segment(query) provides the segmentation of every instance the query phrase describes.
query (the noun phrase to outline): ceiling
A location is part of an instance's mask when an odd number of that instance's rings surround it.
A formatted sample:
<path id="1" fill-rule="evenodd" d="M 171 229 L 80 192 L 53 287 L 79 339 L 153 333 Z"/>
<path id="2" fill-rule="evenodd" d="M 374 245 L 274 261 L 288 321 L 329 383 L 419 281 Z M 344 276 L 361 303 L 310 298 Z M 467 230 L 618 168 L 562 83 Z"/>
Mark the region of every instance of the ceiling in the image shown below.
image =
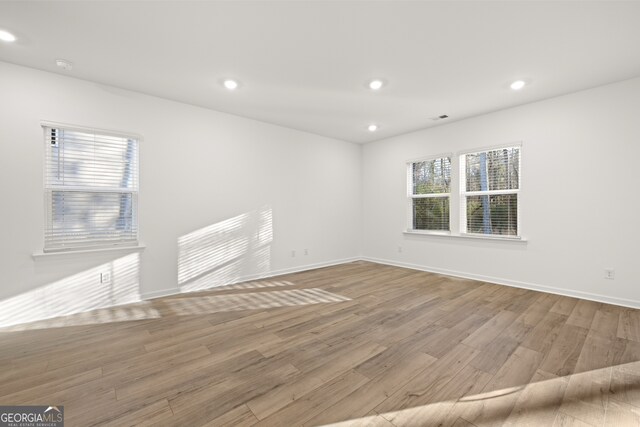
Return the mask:
<path id="1" fill-rule="evenodd" d="M 640 75 L 640 2 L 454 1 L 255 1 L 136 1 L 132 2 L 0 1 L 0 28 L 17 35 L 16 43 L 0 43 L 0 60 L 145 93 L 352 142 L 363 143 Z M 388 83 L 377 93 L 368 89 L 367 82 L 373 78 L 382 78 Z M 221 80 L 228 77 L 240 80 L 240 87 L 232 92 L 221 86 Z M 56 67 L 55 60 L 62 58 L 74 63 L 71 72 Z M 520 91 L 512 91 L 508 85 L 518 78 L 529 83 Z M 370 122 L 380 125 L 377 133 L 366 130 Z M 451 118 L 434 122 L 431 117 L 447 114 Z"/>

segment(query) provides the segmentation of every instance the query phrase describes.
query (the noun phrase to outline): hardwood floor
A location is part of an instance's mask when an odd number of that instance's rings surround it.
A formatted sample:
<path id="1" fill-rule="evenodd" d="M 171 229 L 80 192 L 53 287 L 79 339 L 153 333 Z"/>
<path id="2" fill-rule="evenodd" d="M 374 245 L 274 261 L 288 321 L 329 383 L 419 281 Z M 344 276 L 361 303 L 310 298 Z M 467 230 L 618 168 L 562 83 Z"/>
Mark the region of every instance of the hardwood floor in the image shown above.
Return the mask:
<path id="1" fill-rule="evenodd" d="M 0 330 L 0 401 L 1 405 L 64 404 L 66 425 L 269 426 L 330 425 L 349 426 L 640 426 L 640 310 L 363 262 L 332 267 L 39 322 Z"/>

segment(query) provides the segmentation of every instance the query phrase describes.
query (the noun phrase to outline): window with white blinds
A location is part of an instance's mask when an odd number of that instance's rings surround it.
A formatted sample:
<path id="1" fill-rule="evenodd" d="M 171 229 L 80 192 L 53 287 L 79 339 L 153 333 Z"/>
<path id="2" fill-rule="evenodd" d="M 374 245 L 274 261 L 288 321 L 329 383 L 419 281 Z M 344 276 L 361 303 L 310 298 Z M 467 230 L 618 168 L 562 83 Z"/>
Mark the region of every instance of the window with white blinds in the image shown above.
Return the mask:
<path id="1" fill-rule="evenodd" d="M 136 245 L 138 237 L 137 203 L 139 174 L 138 159 L 138 141 L 135 137 L 118 136 L 100 133 L 91 130 L 73 129 L 45 125 L 45 165 L 44 178 L 46 213 L 44 251 L 100 248 L 118 245 Z"/>
<path id="2" fill-rule="evenodd" d="M 520 165 L 521 149 L 518 145 L 464 154 L 460 156 L 460 179 L 461 195 L 460 199 L 461 215 L 461 232 L 472 234 L 508 236 L 519 236 L 518 209 L 518 197 L 520 189 Z"/>
<path id="3" fill-rule="evenodd" d="M 450 231 L 450 194 L 451 172 L 451 157 L 446 156 L 427 160 L 409 163 L 408 167 L 409 189 L 409 198 L 411 218 L 411 230 Z"/>

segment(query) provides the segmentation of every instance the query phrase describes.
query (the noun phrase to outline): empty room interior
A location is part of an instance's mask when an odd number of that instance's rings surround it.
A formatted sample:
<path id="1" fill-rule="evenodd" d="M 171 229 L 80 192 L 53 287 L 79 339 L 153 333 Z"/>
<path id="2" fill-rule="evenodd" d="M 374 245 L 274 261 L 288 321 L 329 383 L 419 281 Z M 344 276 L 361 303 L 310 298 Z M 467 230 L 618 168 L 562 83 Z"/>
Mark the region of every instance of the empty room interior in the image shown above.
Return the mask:
<path id="1" fill-rule="evenodd" d="M 638 196 L 640 148 L 640 1 L 100 1 L 0 1 L 0 224 L 0 425 L 15 426 L 39 416 L 51 426 L 451 426 L 640 426 L 640 205 Z"/>

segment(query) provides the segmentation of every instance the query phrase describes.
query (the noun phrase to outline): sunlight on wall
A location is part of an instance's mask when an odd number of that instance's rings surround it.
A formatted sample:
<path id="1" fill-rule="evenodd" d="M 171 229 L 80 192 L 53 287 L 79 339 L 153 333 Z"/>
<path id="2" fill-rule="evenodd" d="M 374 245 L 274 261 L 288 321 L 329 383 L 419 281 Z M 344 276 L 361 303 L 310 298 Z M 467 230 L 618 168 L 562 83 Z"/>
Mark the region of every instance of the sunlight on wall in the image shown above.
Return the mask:
<path id="1" fill-rule="evenodd" d="M 250 310 L 327 303 L 344 302 L 352 299 L 317 288 L 308 288 L 306 289 L 298 289 L 277 291 L 236 294 L 169 299 L 163 301 L 165 306 L 176 315 L 190 315 L 245 310 Z"/>
<path id="2" fill-rule="evenodd" d="M 56 317 L 116 305 L 140 301 L 139 284 L 139 254 L 135 253 L 109 262 L 96 267 L 37 288 L 16 296 L 0 301 L 0 327 Z M 100 283 L 100 274 L 104 272 L 110 272 L 111 279 L 109 283 Z"/>
<path id="3" fill-rule="evenodd" d="M 271 207 L 264 207 L 256 211 L 245 213 L 211 225 L 182 236 L 178 240 L 178 281 L 181 291 L 191 291 L 226 285 L 247 276 L 268 272 L 271 266 L 270 253 L 270 245 L 273 239 L 272 211 Z"/>

